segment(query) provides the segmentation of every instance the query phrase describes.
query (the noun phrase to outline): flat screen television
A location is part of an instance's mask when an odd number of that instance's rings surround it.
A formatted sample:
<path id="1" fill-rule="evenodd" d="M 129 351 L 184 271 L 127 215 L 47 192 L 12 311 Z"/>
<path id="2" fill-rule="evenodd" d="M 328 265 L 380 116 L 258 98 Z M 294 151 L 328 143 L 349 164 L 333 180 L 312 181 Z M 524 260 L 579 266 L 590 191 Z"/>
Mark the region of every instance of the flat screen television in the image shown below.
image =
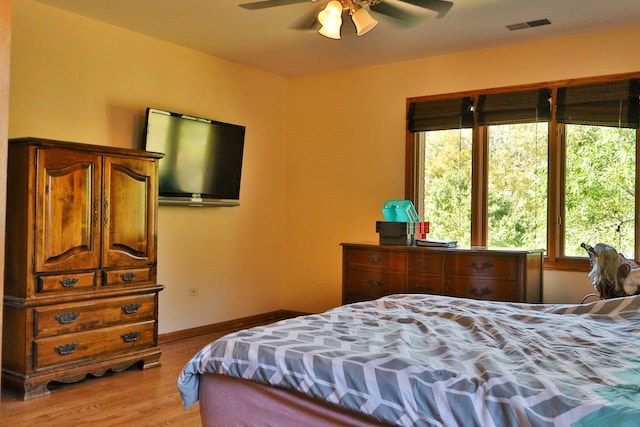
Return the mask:
<path id="1" fill-rule="evenodd" d="M 145 117 L 144 138 L 144 150 L 166 154 L 159 162 L 159 204 L 165 204 L 200 206 L 239 206 L 240 188 L 245 132 L 246 127 L 152 108 L 147 108 Z"/>

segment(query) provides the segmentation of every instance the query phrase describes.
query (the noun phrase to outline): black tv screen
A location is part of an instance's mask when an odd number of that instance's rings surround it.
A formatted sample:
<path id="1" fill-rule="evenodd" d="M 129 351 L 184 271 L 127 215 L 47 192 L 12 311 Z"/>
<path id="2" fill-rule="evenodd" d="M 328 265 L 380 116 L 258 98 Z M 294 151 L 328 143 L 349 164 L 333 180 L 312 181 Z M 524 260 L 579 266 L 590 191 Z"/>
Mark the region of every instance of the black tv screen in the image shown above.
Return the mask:
<path id="1" fill-rule="evenodd" d="M 166 154 L 159 162 L 159 189 L 160 203 L 173 204 L 200 204 L 207 205 L 207 201 L 222 205 L 237 205 L 239 200 L 245 131 L 246 127 L 152 108 L 147 108 L 144 135 L 144 148 L 148 151 L 160 152 Z"/>

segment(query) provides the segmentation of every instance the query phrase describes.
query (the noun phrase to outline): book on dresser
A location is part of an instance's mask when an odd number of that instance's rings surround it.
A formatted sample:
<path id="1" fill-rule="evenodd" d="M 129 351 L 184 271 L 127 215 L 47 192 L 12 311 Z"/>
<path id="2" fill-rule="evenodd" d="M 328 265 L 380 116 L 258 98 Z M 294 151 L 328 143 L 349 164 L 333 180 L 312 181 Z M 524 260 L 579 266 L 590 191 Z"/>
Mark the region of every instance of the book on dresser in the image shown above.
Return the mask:
<path id="1" fill-rule="evenodd" d="M 443 247 L 450 248 L 457 247 L 457 240 L 449 240 L 429 239 L 423 238 L 425 239 L 415 239 L 415 243 L 417 246 L 430 247 Z"/>

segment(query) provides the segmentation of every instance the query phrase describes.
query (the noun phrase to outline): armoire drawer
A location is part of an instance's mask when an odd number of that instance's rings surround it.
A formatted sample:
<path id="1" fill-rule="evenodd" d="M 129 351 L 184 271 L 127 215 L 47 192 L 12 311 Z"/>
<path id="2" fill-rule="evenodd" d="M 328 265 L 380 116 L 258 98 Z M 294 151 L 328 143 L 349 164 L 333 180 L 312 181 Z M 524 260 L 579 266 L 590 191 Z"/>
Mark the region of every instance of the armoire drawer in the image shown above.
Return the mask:
<path id="1" fill-rule="evenodd" d="M 40 293 L 55 292 L 84 291 L 93 289 L 95 285 L 96 272 L 88 272 L 84 273 L 70 273 L 58 275 L 39 276 L 37 282 L 37 292 Z"/>
<path id="2" fill-rule="evenodd" d="M 131 323 L 154 319 L 156 310 L 154 294 L 149 294 L 93 300 L 71 303 L 53 305 L 34 308 L 34 337 L 36 338 L 96 329 L 124 323 Z"/>
<path id="3" fill-rule="evenodd" d="M 156 342 L 155 331 L 155 320 L 152 321 L 115 326 L 107 328 L 49 337 L 40 339 L 34 341 L 34 369 L 41 369 L 59 365 L 77 362 L 84 360 L 91 361 L 102 356 L 107 356 L 120 352 L 125 352 L 154 346 Z"/>
<path id="4" fill-rule="evenodd" d="M 115 270 L 108 270 L 104 271 L 103 285 L 107 286 L 120 285 L 130 285 L 142 283 L 148 283 L 152 281 L 152 267 L 146 267 L 144 268 L 134 268 Z"/>

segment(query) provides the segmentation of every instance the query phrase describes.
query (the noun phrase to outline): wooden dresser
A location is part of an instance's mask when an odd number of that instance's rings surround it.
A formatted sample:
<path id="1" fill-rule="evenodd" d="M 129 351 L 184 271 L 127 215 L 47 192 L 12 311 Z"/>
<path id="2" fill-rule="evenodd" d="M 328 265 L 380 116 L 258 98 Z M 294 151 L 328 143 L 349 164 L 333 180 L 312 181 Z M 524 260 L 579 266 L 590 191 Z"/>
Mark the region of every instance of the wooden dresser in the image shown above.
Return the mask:
<path id="1" fill-rule="evenodd" d="M 28 399 L 49 394 L 47 386 L 50 381 L 71 382 L 82 380 L 87 374 L 99 376 L 109 370 L 119 371 L 138 363 L 144 368 L 158 366 L 161 352 L 157 344 L 158 292 L 164 287 L 156 283 L 157 167 L 161 154 L 132 150 L 31 138 L 22 138 L 9 141 L 5 278 L 2 360 L 2 385 L 18 392 L 21 398 Z"/>
<path id="2" fill-rule="evenodd" d="M 537 303 L 542 302 L 543 263 L 543 250 L 502 250 L 482 248 L 431 248 L 411 246 L 391 246 L 372 244 L 343 243 L 343 304 L 372 299 L 395 293 L 424 293 L 490 300 Z"/>

